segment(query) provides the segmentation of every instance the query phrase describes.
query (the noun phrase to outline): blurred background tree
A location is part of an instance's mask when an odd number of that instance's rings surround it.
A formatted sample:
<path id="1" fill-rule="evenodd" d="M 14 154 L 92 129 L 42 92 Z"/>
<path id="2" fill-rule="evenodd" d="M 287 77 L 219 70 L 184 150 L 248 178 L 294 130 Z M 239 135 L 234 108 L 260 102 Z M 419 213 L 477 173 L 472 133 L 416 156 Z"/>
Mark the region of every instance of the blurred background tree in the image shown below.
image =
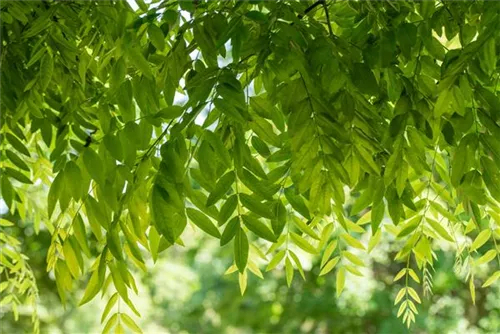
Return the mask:
<path id="1" fill-rule="evenodd" d="M 467 284 L 454 273 L 454 256 L 439 251 L 434 274 L 433 295 L 423 301 L 415 325 L 409 330 L 396 316 L 397 309 L 394 305 L 394 298 L 402 285 L 391 282 L 403 264 L 390 261 L 394 256 L 396 247 L 387 240 L 388 247 L 376 249 L 372 253 L 373 261 L 367 265 L 363 278 L 354 276 L 346 282 L 345 291 L 339 298 L 335 298 L 335 282 L 333 274 L 319 277 L 319 262 L 306 256 L 302 260 L 305 268 L 306 280 L 295 278 L 290 288 L 286 288 L 285 269 L 264 273 L 265 279 L 250 276 L 245 296 L 241 296 L 236 274 L 223 275 L 231 263 L 231 246 L 220 248 L 217 242 L 191 230 L 190 242 L 183 248 L 170 249 L 162 253 L 155 265 L 151 259 L 148 264 L 151 269 L 149 273 L 135 272 L 139 295 L 131 298 L 142 315 L 138 323 L 145 333 L 408 333 L 500 333 L 500 287 L 494 285 L 488 290 L 479 288 L 476 293 L 476 305 L 472 304 Z M 30 258 L 30 263 L 37 279 L 40 296 L 39 312 L 41 333 L 99 333 L 103 325 L 99 324 L 100 312 L 108 300 L 98 298 L 80 308 L 75 307 L 87 283 L 81 281 L 64 309 L 60 303 L 54 278 L 47 276 L 45 255 L 49 244 L 50 234 L 43 230 L 36 236 L 30 223 L 10 228 L 15 236 L 24 240 L 22 252 Z M 20 309 L 19 321 L 15 322 L 12 312 L 1 313 L 1 333 L 25 333 L 31 329 L 31 308 L 25 307 Z"/>

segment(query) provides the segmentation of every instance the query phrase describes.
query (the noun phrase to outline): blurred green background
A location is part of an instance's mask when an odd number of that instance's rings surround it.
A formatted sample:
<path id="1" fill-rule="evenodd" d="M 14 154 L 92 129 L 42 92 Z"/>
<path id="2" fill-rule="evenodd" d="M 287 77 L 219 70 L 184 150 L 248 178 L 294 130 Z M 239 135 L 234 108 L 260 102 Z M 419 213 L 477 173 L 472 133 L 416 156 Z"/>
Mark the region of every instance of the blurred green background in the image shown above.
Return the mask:
<path id="1" fill-rule="evenodd" d="M 438 252 L 434 276 L 433 295 L 423 300 L 416 323 L 409 331 L 396 316 L 397 308 L 393 304 L 394 298 L 401 286 L 391 281 L 404 264 L 392 261 L 397 247 L 390 239 L 381 242 L 365 261 L 367 265 L 363 278 L 348 274 L 345 289 L 340 298 L 335 297 L 335 272 L 319 277 L 319 259 L 312 259 L 299 250 L 306 274 L 306 282 L 296 273 L 291 287 L 287 288 L 283 267 L 264 274 L 265 280 L 250 275 L 246 294 L 241 297 L 237 274 L 223 275 L 232 262 L 232 246 L 219 247 L 217 240 L 204 236 L 191 228 L 184 236 L 186 246 L 164 251 L 156 263 L 149 259 L 149 272 L 134 271 L 140 294 L 130 297 L 143 316 L 136 318 L 124 304 L 120 311 L 129 313 L 146 333 L 468 333 L 500 333 L 500 289 L 497 283 L 488 289 L 477 288 L 476 306 L 472 305 L 468 287 L 454 272 L 454 254 Z M 39 313 L 42 333 L 101 333 L 100 317 L 110 295 L 80 307 L 76 306 L 84 291 L 87 277 L 79 281 L 65 308 L 61 305 L 53 276 L 45 272 L 47 247 L 50 243 L 50 234 L 43 230 L 36 236 L 30 223 L 9 229 L 27 248 L 21 250 L 31 258 L 29 262 L 36 274 L 40 296 Z M 12 313 L 5 310 L 0 313 L 1 333 L 31 333 L 30 308 L 20 309 L 20 319 L 15 323 Z M 483 280 L 487 271 L 477 273 L 477 280 Z M 415 287 L 420 294 L 423 288 Z M 261 269 L 266 268 L 263 261 Z"/>

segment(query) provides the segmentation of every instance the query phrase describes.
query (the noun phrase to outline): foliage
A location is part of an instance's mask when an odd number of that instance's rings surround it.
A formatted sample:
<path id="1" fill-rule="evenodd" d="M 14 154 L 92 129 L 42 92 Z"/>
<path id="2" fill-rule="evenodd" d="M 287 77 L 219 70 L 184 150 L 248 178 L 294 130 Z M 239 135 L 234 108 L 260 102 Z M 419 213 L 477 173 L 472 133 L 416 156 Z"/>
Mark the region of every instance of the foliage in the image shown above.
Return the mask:
<path id="1" fill-rule="evenodd" d="M 238 276 L 241 292 L 245 292 L 249 275 L 262 276 L 263 260 L 267 271 L 283 265 L 289 287 L 296 276 L 307 277 L 300 258 L 304 252 L 321 258 L 320 274 L 333 277 L 339 297 L 351 275 L 362 276 L 368 254 L 390 235 L 400 247 L 394 258 L 405 266 L 393 279 L 404 284 L 395 298 L 399 315 L 408 326 L 415 320 L 424 293 L 431 294 L 437 249 L 456 252 L 456 270 L 468 283 L 473 302 L 477 286 L 498 285 L 500 258 L 497 242 L 500 238 L 500 101 L 498 94 L 499 3 L 490 1 L 460 2 L 364 2 L 154 1 L 150 4 L 137 0 L 137 11 L 122 1 L 1 2 L 2 198 L 13 217 L 33 220 L 35 230 L 47 229 L 52 235 L 47 255 L 47 271 L 54 273 L 60 298 L 64 304 L 74 281 L 90 276 L 81 304 L 91 301 L 100 292 L 112 291 L 103 315 L 104 331 L 139 330 L 133 317 L 119 309 L 120 302 L 139 315 L 129 296 L 138 289 L 131 268 L 147 271 L 146 259 L 156 260 L 165 249 L 183 246 L 187 222 L 233 250 L 234 263 L 227 271 Z M 16 242 L 2 232 L 2 275 L 33 277 L 23 257 L 15 252 Z M 40 210 L 28 190 L 48 186 L 47 210 Z M 19 288 L 16 279 L 8 279 L 3 303 L 11 305 Z M 477 271 L 486 266 L 489 274 L 485 281 L 477 281 Z M 1 225 L 17 224 L 13 219 Z"/>
<path id="2" fill-rule="evenodd" d="M 438 257 L 435 267 L 433 295 L 422 300 L 416 321 L 408 331 L 396 316 L 398 308 L 393 307 L 394 298 L 401 287 L 401 280 L 393 284 L 393 278 L 405 264 L 391 261 L 398 248 L 395 243 L 390 247 L 378 247 L 373 250 L 361 277 L 354 276 L 346 281 L 345 290 L 339 298 L 335 298 L 335 281 L 328 275 L 318 277 L 321 258 L 313 256 L 300 257 L 305 269 L 306 280 L 295 279 L 290 287 L 286 286 L 285 271 L 276 269 L 265 274 L 265 280 L 250 274 L 246 293 L 241 297 L 237 284 L 237 275 L 220 275 L 232 262 L 232 247 L 219 247 L 219 240 L 211 237 L 198 230 L 188 229 L 182 238 L 186 241 L 185 247 L 177 247 L 172 251 L 165 252 L 147 272 L 132 270 L 138 286 L 139 294 L 130 296 L 137 309 L 141 311 L 141 317 L 135 320 L 145 333 L 342 333 L 437 333 L 464 332 L 473 334 L 498 332 L 500 328 L 500 286 L 477 290 L 476 305 L 472 305 L 467 284 L 453 274 L 454 253 L 435 252 Z M 86 287 L 83 280 L 73 287 L 73 293 L 69 295 L 66 308 L 56 302 L 58 298 L 54 281 L 45 274 L 45 254 L 49 245 L 45 240 L 51 235 L 43 229 L 38 235 L 30 232 L 30 223 L 20 227 L 13 227 L 16 236 L 21 233 L 26 235 L 23 244 L 29 243 L 29 247 L 23 250 L 30 259 L 30 265 L 36 275 L 40 295 L 38 309 L 41 333 L 99 333 L 101 327 L 99 314 L 95 310 L 103 310 L 113 290 L 80 307 L 75 306 Z M 30 326 L 29 309 L 21 310 L 19 320 L 15 321 L 12 313 L 6 313 L 1 317 L 2 329 L 8 333 L 28 333 Z M 477 273 L 477 279 L 482 280 L 488 275 L 486 270 Z M 387 246 L 389 240 L 382 240 Z"/>

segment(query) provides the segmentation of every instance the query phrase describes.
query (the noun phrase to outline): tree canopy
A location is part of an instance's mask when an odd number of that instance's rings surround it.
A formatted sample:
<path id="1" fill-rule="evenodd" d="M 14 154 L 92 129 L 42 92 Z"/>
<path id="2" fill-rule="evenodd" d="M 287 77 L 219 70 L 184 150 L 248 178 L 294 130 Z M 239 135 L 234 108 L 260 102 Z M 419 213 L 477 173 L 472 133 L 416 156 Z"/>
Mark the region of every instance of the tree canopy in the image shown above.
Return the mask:
<path id="1" fill-rule="evenodd" d="M 321 258 L 321 274 L 334 281 L 339 296 L 349 275 L 363 275 L 365 260 L 386 234 L 399 249 L 394 259 L 402 265 L 394 281 L 402 286 L 394 301 L 404 324 L 415 322 L 422 296 L 432 293 L 432 276 L 436 249 L 455 253 L 455 271 L 468 282 L 473 301 L 476 289 L 499 283 L 500 272 L 500 104 L 499 91 L 500 3 L 493 1 L 152 1 L 136 0 L 137 10 L 124 1 L 1 1 L 0 8 L 2 45 L 1 58 L 1 196 L 6 209 L 0 222 L 2 307 L 8 305 L 15 314 L 23 302 L 36 304 L 38 292 L 21 240 L 9 234 L 10 226 L 31 221 L 35 231 L 46 228 L 52 236 L 47 254 L 47 272 L 54 274 L 60 298 L 64 304 L 74 281 L 89 279 L 80 305 L 109 290 L 109 301 L 103 312 L 104 331 L 140 330 L 133 319 L 140 314 L 128 297 L 137 290 L 132 270 L 149 270 L 148 259 L 155 260 L 170 248 L 181 247 L 191 226 L 233 250 L 234 264 L 227 271 L 239 276 L 241 294 L 246 290 L 248 274 L 263 277 L 261 270 L 285 270 L 288 285 L 299 276 L 306 277 L 300 258 L 305 254 Z M 128 305 L 132 313 L 116 312 L 115 304 Z M 476 280 L 476 271 L 489 271 L 486 281 Z M 32 313 L 36 332 L 36 308 Z"/>

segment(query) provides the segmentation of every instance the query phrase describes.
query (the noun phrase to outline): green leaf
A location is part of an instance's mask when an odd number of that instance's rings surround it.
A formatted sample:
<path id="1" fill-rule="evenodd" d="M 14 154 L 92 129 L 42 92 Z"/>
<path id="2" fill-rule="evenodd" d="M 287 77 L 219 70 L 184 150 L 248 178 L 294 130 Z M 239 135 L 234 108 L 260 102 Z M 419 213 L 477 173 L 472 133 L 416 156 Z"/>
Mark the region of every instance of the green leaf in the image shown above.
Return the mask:
<path id="1" fill-rule="evenodd" d="M 471 252 L 478 249 L 479 248 L 487 242 L 491 236 L 491 231 L 490 229 L 486 229 L 482 231 L 481 231 L 473 242 L 470 247 L 470 250 Z"/>
<path id="2" fill-rule="evenodd" d="M 5 227 L 14 226 L 14 223 L 11 222 L 5 219 L 1 218 L 0 219 L 0 226 Z"/>
<path id="3" fill-rule="evenodd" d="M 483 167 L 483 172 L 482 177 L 483 175 L 484 182 L 490 193 L 492 197 L 499 201 L 500 201 L 500 173 L 498 168 L 491 159 L 483 156 L 481 159 L 481 164 Z"/>
<path id="4" fill-rule="evenodd" d="M 354 264 L 358 266 L 362 266 L 366 265 L 364 263 L 359 257 L 352 253 L 348 251 L 343 251 L 341 255 Z"/>
<path id="5" fill-rule="evenodd" d="M 332 240 L 328 245 L 322 257 L 321 263 L 320 265 L 321 269 L 326 263 L 329 259 L 330 257 L 333 253 L 337 246 L 337 240 Z"/>
<path id="6" fill-rule="evenodd" d="M 42 91 L 45 91 L 49 84 L 51 80 L 54 69 L 54 64 L 52 56 L 50 52 L 46 52 L 41 59 L 40 65 L 39 82 Z"/>
<path id="7" fill-rule="evenodd" d="M 251 141 L 252 145 L 255 149 L 261 156 L 266 157 L 270 156 L 271 153 L 266 143 L 258 137 L 256 136 L 252 136 Z"/>
<path id="8" fill-rule="evenodd" d="M 76 214 L 72 224 L 73 230 L 74 235 L 78 243 L 86 255 L 90 256 L 90 250 L 88 246 L 88 239 L 87 237 L 84 223 L 80 214 Z"/>
<path id="9" fill-rule="evenodd" d="M 285 189 L 284 193 L 286 198 L 290 204 L 293 208 L 294 209 L 304 217 L 307 219 L 310 219 L 310 216 L 309 211 L 302 197 L 299 195 L 294 194 L 292 187 L 288 187 L 290 188 L 285 188 Z"/>
<path id="10" fill-rule="evenodd" d="M 239 230 L 240 228 L 240 217 L 236 216 L 228 222 L 221 236 L 220 241 L 220 246 L 223 246 L 230 242 L 235 236 Z"/>
<path id="11" fill-rule="evenodd" d="M 481 103 L 489 112 L 492 118 L 496 121 L 500 118 L 500 99 L 496 95 L 480 85 L 475 87 L 476 97 Z"/>
<path id="12" fill-rule="evenodd" d="M 201 212 L 197 210 L 189 208 L 188 209 L 187 207 L 186 212 L 190 220 L 201 229 L 207 233 L 208 234 L 217 238 L 219 238 L 222 236 L 217 228 L 208 217 Z"/>
<path id="13" fill-rule="evenodd" d="M 114 313 L 109 319 L 103 329 L 102 334 L 106 334 L 117 324 L 118 320 L 118 313 Z"/>
<path id="14" fill-rule="evenodd" d="M 304 222 L 299 218 L 295 216 L 293 216 L 293 219 L 295 224 L 300 230 L 316 240 L 320 240 L 319 236 L 317 234 L 309 225 Z"/>
<path id="15" fill-rule="evenodd" d="M 82 299 L 78 305 L 81 306 L 87 303 L 93 299 L 99 292 L 101 289 L 102 283 L 103 283 L 98 270 L 94 270 L 94 271 L 91 276 L 84 293 Z"/>
<path id="16" fill-rule="evenodd" d="M 415 41 L 417 37 L 417 30 L 415 25 L 410 23 L 403 23 L 399 25 L 399 26 L 396 32 L 397 39 L 400 46 L 403 54 L 407 59 L 411 59 L 411 53 L 412 49 L 415 45 Z"/>
<path id="17" fill-rule="evenodd" d="M 119 295 L 117 294 L 119 293 L 114 293 L 110 298 L 107 303 L 102 314 L 101 319 L 101 323 L 103 323 L 107 316 L 118 300 Z"/>
<path id="18" fill-rule="evenodd" d="M 239 123 L 245 124 L 246 120 L 245 118 L 244 118 L 239 110 L 222 99 L 218 98 L 213 100 L 213 102 L 216 108 L 220 110 L 231 119 Z"/>
<path id="19" fill-rule="evenodd" d="M 123 254 L 121 242 L 117 228 L 112 228 L 107 234 L 107 244 L 108 246 L 110 251 L 115 258 L 116 259 L 120 261 L 123 260 Z"/>
<path id="20" fill-rule="evenodd" d="M 403 161 L 403 149 L 402 145 L 395 145 L 395 150 L 391 155 L 387 162 L 387 164 L 384 173 L 384 182 L 386 186 L 390 185 L 397 175 L 397 173 Z"/>
<path id="21" fill-rule="evenodd" d="M 275 254 L 275 255 L 271 260 L 266 268 L 266 271 L 269 271 L 273 269 L 282 261 L 285 256 L 286 252 L 286 250 L 282 250 Z"/>
<path id="22" fill-rule="evenodd" d="M 451 94 L 450 90 L 446 89 L 440 93 L 438 98 L 434 106 L 434 113 L 436 117 L 439 117 L 444 114 L 447 113 L 451 105 Z"/>
<path id="23" fill-rule="evenodd" d="M 123 300 L 128 301 L 128 290 L 126 285 L 118 269 L 114 263 L 109 263 L 108 266 L 110 270 L 113 283 L 115 288 Z"/>
<path id="24" fill-rule="evenodd" d="M 352 265 L 347 264 L 343 266 L 345 267 L 344 268 L 351 273 L 357 276 L 362 277 L 363 277 L 363 275 L 356 267 Z"/>
<path id="25" fill-rule="evenodd" d="M 5 150 L 6 155 L 12 163 L 21 169 L 29 172 L 30 170 L 30 169 L 26 163 L 18 156 L 13 152 L 9 150 Z"/>
<path id="26" fill-rule="evenodd" d="M 82 175 L 80 169 L 77 164 L 73 161 L 69 161 L 66 165 L 64 170 L 64 174 L 67 186 L 73 198 L 77 200 L 81 199 L 84 195 L 85 189 L 83 189 L 81 179 L 82 181 Z"/>
<path id="27" fill-rule="evenodd" d="M 230 168 L 232 164 L 232 159 L 222 141 L 219 136 L 214 133 L 210 131 L 204 131 L 205 139 L 209 142 L 216 154 L 218 159 L 220 159 L 223 164 L 228 168 Z"/>
<path id="28" fill-rule="evenodd" d="M 80 273 L 80 269 L 78 263 L 75 252 L 71 246 L 69 239 L 66 239 L 63 246 L 63 252 L 65 259 L 65 261 L 68 267 L 71 274 L 74 278 L 78 277 Z"/>
<path id="29" fill-rule="evenodd" d="M 174 105 L 162 109 L 154 116 L 164 119 L 175 119 L 179 117 L 183 114 L 185 109 L 180 106 Z"/>
<path id="30" fill-rule="evenodd" d="M 290 287 L 293 280 L 294 273 L 294 269 L 292 264 L 289 258 L 287 257 L 285 260 L 285 268 L 287 284 Z"/>
<path id="31" fill-rule="evenodd" d="M 357 198 L 353 205 L 351 209 L 350 216 L 354 216 L 361 212 L 361 211 L 366 209 L 371 203 L 373 199 L 373 190 L 369 187 Z"/>
<path id="32" fill-rule="evenodd" d="M 253 196 L 245 194 L 241 194 L 239 195 L 241 203 L 248 209 L 254 213 L 264 218 L 273 219 L 274 217 L 270 209 L 267 205 L 262 203 L 257 199 Z"/>
<path id="33" fill-rule="evenodd" d="M 281 200 L 277 200 L 279 201 L 274 202 L 273 209 L 274 218 L 272 220 L 271 218 L 271 223 L 273 231 L 276 236 L 280 236 L 282 233 L 287 222 L 288 214 L 286 207 L 283 204 Z"/>
<path id="34" fill-rule="evenodd" d="M 450 235 L 442 225 L 438 222 L 431 218 L 428 218 L 427 216 L 426 220 L 431 226 L 438 234 L 439 236 L 448 241 L 453 242 L 454 242 L 453 238 Z"/>
<path id="35" fill-rule="evenodd" d="M 30 153 L 26 146 L 16 137 L 10 133 L 6 133 L 5 136 L 7 140 L 13 147 L 15 149 L 20 153 L 25 155 L 28 157 L 30 157 Z"/>
<path id="36" fill-rule="evenodd" d="M 365 250 L 365 246 L 359 241 L 350 235 L 346 233 L 344 233 L 340 235 L 343 240 L 350 246 L 358 249 Z"/>
<path id="37" fill-rule="evenodd" d="M 6 175 L 13 178 L 22 183 L 29 184 L 33 184 L 33 183 L 29 178 L 19 171 L 11 168 L 10 167 L 6 167 L 2 170 L 5 174 Z"/>
<path id="38" fill-rule="evenodd" d="M 138 47 L 133 47 L 128 51 L 127 55 L 130 62 L 138 69 L 148 78 L 152 78 L 153 77 L 153 73 L 151 69 L 150 65 L 146 59 L 143 55 L 141 51 Z"/>
<path id="39" fill-rule="evenodd" d="M 120 313 L 120 317 L 123 322 L 129 328 L 134 332 L 137 333 L 143 333 L 142 331 L 132 318 L 125 313 Z"/>
<path id="40" fill-rule="evenodd" d="M 60 195 L 62 189 L 64 185 L 64 174 L 65 173 L 62 172 L 58 173 L 51 185 L 48 195 L 48 214 L 49 218 L 52 216 L 55 206 L 56 205 Z"/>
<path id="41" fill-rule="evenodd" d="M 500 277 L 500 270 L 498 270 L 489 277 L 482 286 L 483 288 L 491 285 L 497 281 Z"/>
<path id="42" fill-rule="evenodd" d="M 238 204 L 238 200 L 237 195 L 231 195 L 225 202 L 222 206 L 220 210 L 218 218 L 219 226 L 221 226 L 225 224 L 235 211 Z"/>
<path id="43" fill-rule="evenodd" d="M 103 142 L 106 148 L 114 159 L 121 161 L 123 160 L 123 150 L 122 145 L 118 137 L 119 136 L 111 135 L 113 134 L 108 134 L 103 138 Z"/>
<path id="44" fill-rule="evenodd" d="M 271 242 L 275 242 L 278 240 L 277 239 L 273 232 L 263 223 L 260 220 L 249 215 L 243 215 L 242 218 L 244 223 L 248 228 L 251 231 L 260 237 Z"/>
<path id="45" fill-rule="evenodd" d="M 259 117 L 254 117 L 253 121 L 249 122 L 250 128 L 256 133 L 259 138 L 268 143 L 276 147 L 280 147 L 281 143 L 279 137 L 274 133 L 272 125 L 264 119 Z"/>
<path id="46" fill-rule="evenodd" d="M 328 273 L 332 270 L 333 270 L 335 266 L 336 266 L 340 259 L 340 258 L 341 257 L 337 256 L 332 259 L 329 260 L 322 268 L 319 275 L 320 276 L 326 275 Z"/>
<path id="47" fill-rule="evenodd" d="M 219 181 L 217 183 L 214 190 L 211 192 L 207 200 L 206 206 L 208 207 L 214 204 L 218 201 L 230 190 L 232 185 L 235 181 L 235 174 L 232 170 L 221 177 Z"/>
<path id="48" fill-rule="evenodd" d="M 379 88 L 377 82 L 373 73 L 367 65 L 363 63 L 355 63 L 351 72 L 353 84 L 359 89 L 361 93 L 369 95 L 377 95 Z"/>
<path id="49" fill-rule="evenodd" d="M 97 153 L 89 147 L 84 150 L 82 159 L 86 169 L 89 174 L 99 185 L 104 186 L 105 184 L 105 180 L 104 167 L 102 162 Z"/>
<path id="50" fill-rule="evenodd" d="M 339 297 L 343 290 L 345 285 L 345 270 L 344 268 L 340 268 L 337 273 L 336 282 L 336 292 L 337 298 Z"/>
<path id="51" fill-rule="evenodd" d="M 301 263 L 299 259 L 296 254 L 292 251 L 290 249 L 289 253 L 289 257 L 291 257 L 297 268 L 300 274 L 304 281 L 305 280 L 306 280 L 305 274 Z"/>
<path id="52" fill-rule="evenodd" d="M 356 148 L 360 162 L 364 163 L 364 167 L 371 173 L 375 175 L 380 175 L 380 167 L 374 162 L 373 158 L 368 151 L 364 148 L 358 145 L 357 144 Z"/>
<path id="53" fill-rule="evenodd" d="M 157 49 L 162 52 L 165 48 L 165 38 L 161 29 L 153 23 L 151 23 L 148 27 L 148 35 L 151 41 L 151 42 L 155 47 Z"/>
<path id="54" fill-rule="evenodd" d="M 494 259 L 497 255 L 497 251 L 493 249 L 490 249 L 482 256 L 477 260 L 476 264 L 479 265 L 488 263 Z"/>
<path id="55" fill-rule="evenodd" d="M 240 228 L 236 234 L 234 242 L 234 256 L 236 265 L 240 273 L 244 273 L 247 264 L 249 251 L 249 246 L 248 239 L 244 231 Z"/>
<path id="56" fill-rule="evenodd" d="M 487 150 L 491 155 L 497 166 L 500 166 L 500 140 L 494 136 L 484 135 L 480 137 L 483 144 Z"/>
<path id="57" fill-rule="evenodd" d="M 279 191 L 281 185 L 275 184 L 271 184 L 266 181 L 260 181 L 252 174 L 245 169 L 238 175 L 240 180 L 251 190 L 258 195 L 268 200 L 272 200 L 275 193 Z"/>
<path id="58" fill-rule="evenodd" d="M 313 246 L 307 241 L 304 238 L 293 232 L 292 231 L 289 235 L 292 241 L 299 247 L 305 251 L 309 253 L 314 255 L 318 253 L 317 249 Z"/>
<path id="59" fill-rule="evenodd" d="M 452 184 L 455 186 L 459 185 L 463 175 L 467 172 L 470 167 L 469 161 L 467 159 L 469 156 L 468 151 L 469 153 L 468 145 L 469 141 L 467 139 L 468 137 L 464 137 L 460 142 L 459 146 L 457 148 L 452 161 L 451 166 L 452 170 L 451 177 Z"/>
<path id="60" fill-rule="evenodd" d="M 182 233 L 186 226 L 186 217 L 176 209 L 171 202 L 170 199 L 173 194 L 162 188 L 159 185 L 155 184 L 152 189 L 151 204 L 151 210 L 155 226 L 160 233 L 170 244 L 174 244 Z"/>

